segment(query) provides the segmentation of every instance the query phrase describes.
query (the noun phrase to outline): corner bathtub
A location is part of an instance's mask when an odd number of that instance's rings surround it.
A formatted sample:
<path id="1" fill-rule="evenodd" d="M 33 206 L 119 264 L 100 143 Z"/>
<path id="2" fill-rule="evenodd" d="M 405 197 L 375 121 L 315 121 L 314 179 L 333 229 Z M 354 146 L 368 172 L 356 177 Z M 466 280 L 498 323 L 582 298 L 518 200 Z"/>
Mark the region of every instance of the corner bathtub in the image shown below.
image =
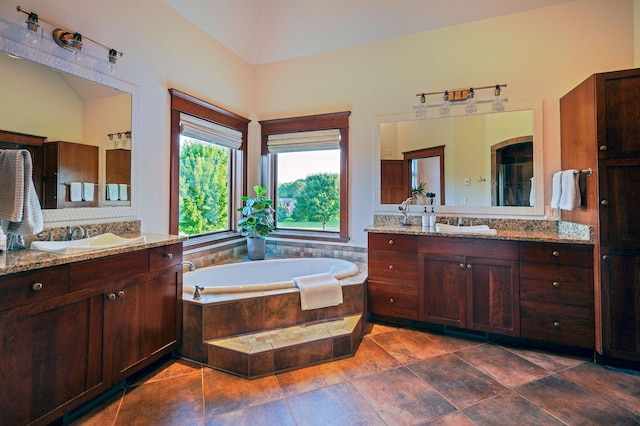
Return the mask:
<path id="1" fill-rule="evenodd" d="M 330 273 L 337 279 L 341 279 L 356 275 L 359 271 L 357 265 L 346 260 L 329 258 L 288 258 L 247 262 L 243 262 L 207 267 L 184 273 L 183 281 L 184 291 L 188 293 L 194 293 L 196 285 L 205 289 L 200 291 L 200 294 L 214 294 L 265 291 L 279 289 L 296 288 L 292 278 L 303 276 L 325 273 Z"/>

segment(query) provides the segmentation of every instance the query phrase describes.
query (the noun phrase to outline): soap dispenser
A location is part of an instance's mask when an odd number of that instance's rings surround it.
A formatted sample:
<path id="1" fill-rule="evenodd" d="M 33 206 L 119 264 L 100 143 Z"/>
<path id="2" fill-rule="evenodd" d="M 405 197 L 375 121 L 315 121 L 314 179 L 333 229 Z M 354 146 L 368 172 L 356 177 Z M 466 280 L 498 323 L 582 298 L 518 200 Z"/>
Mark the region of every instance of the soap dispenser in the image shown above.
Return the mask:
<path id="1" fill-rule="evenodd" d="M 425 205 L 424 210 L 424 211 L 421 218 L 421 224 L 423 229 L 425 229 L 429 227 L 429 216 L 427 212 L 427 208 Z"/>
<path id="2" fill-rule="evenodd" d="M 431 208 L 431 212 L 429 216 L 429 228 L 433 230 L 436 228 L 436 217 L 433 205 Z"/>

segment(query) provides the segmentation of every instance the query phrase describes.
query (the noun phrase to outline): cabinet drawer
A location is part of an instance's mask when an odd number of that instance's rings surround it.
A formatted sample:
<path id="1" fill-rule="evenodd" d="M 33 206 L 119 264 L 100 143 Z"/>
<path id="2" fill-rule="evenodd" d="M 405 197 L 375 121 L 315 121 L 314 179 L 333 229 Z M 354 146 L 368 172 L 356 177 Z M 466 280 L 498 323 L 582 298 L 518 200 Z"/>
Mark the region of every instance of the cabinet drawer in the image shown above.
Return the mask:
<path id="1" fill-rule="evenodd" d="M 554 343 L 591 349 L 595 347 L 595 322 L 593 309 L 582 307 L 550 303 L 536 302 L 521 300 L 521 337 Z"/>
<path id="2" fill-rule="evenodd" d="M 418 297 L 417 290 L 413 288 L 402 286 L 386 284 L 373 281 L 369 281 L 367 289 L 368 304 L 370 313 L 399 318 L 418 320 Z"/>
<path id="3" fill-rule="evenodd" d="M 417 236 L 392 234 L 373 234 L 369 233 L 368 245 L 369 249 L 380 249 L 415 252 L 417 251 L 418 243 Z"/>
<path id="4" fill-rule="evenodd" d="M 520 262 L 546 263 L 559 264 L 570 267 L 574 267 L 591 268 L 593 264 L 593 250 L 592 246 L 584 245 L 576 245 L 552 243 L 520 243 Z"/>
<path id="5" fill-rule="evenodd" d="M 69 285 L 69 270 L 67 265 L 52 267 L 43 269 L 13 274 L 0 277 L 0 311 L 28 304 L 45 300 L 68 293 Z"/>
<path id="6" fill-rule="evenodd" d="M 369 250 L 368 259 L 368 270 L 369 278 L 375 281 L 380 281 L 399 284 L 408 285 L 415 287 L 417 286 L 417 253 L 400 252 L 385 250 Z"/>
<path id="7" fill-rule="evenodd" d="M 123 279 L 129 279 L 137 275 L 145 273 L 149 270 L 149 250 L 138 251 L 70 264 L 70 269 L 69 273 L 70 283 L 69 285 L 70 291 L 75 291 L 117 281 Z"/>
<path id="8" fill-rule="evenodd" d="M 175 244 L 149 249 L 149 260 L 150 270 L 156 270 L 182 263 L 183 255 L 183 248 L 182 243 Z"/>
<path id="9" fill-rule="evenodd" d="M 520 290 L 520 295 L 521 299 L 581 306 L 590 307 L 592 310 L 594 306 L 594 290 L 591 284 L 586 285 L 582 282 L 578 283 L 570 281 L 558 280 L 545 280 L 521 279 Z"/>
<path id="10" fill-rule="evenodd" d="M 520 274 L 521 278 L 556 281 L 568 281 L 576 283 L 583 283 L 584 288 L 592 291 L 593 275 L 593 268 L 567 266 L 558 264 L 537 264 L 522 262 L 520 264 Z"/>
<path id="11" fill-rule="evenodd" d="M 474 238 L 458 238 L 431 236 L 427 236 L 420 239 L 419 250 L 421 253 L 425 253 L 442 255 L 467 256 L 482 258 L 488 258 L 518 261 L 518 242 L 512 241 L 508 241 L 486 240 Z"/>

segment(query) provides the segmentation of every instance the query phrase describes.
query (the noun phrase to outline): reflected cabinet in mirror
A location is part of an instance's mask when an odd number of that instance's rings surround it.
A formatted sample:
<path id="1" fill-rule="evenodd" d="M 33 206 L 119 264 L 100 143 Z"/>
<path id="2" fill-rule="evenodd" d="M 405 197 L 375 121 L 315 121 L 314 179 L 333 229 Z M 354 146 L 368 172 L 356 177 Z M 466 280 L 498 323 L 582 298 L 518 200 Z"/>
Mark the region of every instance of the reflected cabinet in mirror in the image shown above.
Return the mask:
<path id="1" fill-rule="evenodd" d="M 132 140 L 136 89 L 133 85 L 97 71 L 81 67 L 64 57 L 27 47 L 20 43 L 0 37 L 0 47 L 5 54 L 0 55 L 0 67 L 4 75 L 0 82 L 0 92 L 3 98 L 12 101 L 0 103 L 0 149 L 28 149 L 32 155 L 34 184 L 42 205 L 46 222 L 64 221 L 71 219 L 88 219 L 131 216 L 135 213 L 132 201 L 133 183 Z M 75 213 L 64 213 L 72 207 Z"/>
<path id="2" fill-rule="evenodd" d="M 376 171 L 376 180 L 379 184 L 377 212 L 397 211 L 397 206 L 413 194 L 417 204 L 429 204 L 431 200 L 439 213 L 464 214 L 487 214 L 499 216 L 543 216 L 542 139 L 541 112 L 539 106 L 528 102 L 510 106 L 503 112 L 494 113 L 490 111 L 469 115 L 452 110 L 450 115 L 445 117 L 437 116 L 418 121 L 408 114 L 395 116 L 379 117 L 376 121 L 376 135 L 379 142 L 379 166 Z M 414 207 L 414 212 L 419 212 L 420 208 Z"/>

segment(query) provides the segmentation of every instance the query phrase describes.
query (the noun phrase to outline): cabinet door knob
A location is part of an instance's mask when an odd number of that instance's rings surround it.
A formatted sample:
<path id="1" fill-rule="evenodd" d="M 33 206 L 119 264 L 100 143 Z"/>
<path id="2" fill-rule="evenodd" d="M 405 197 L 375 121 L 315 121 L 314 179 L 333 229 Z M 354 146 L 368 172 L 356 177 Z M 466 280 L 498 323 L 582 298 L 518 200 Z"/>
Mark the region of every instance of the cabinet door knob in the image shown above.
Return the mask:
<path id="1" fill-rule="evenodd" d="M 464 263 L 460 263 L 459 266 L 462 270 L 463 269 L 465 268 L 465 264 Z"/>
<path id="2" fill-rule="evenodd" d="M 609 256 L 607 255 L 602 255 L 602 260 L 608 260 L 609 258 Z"/>
<path id="3" fill-rule="evenodd" d="M 173 256 L 172 253 L 168 253 L 164 256 L 168 259 L 172 259 Z"/>
<path id="4" fill-rule="evenodd" d="M 110 300 L 113 300 L 117 298 L 115 297 L 117 297 L 115 293 L 111 293 L 106 297 Z"/>
<path id="5" fill-rule="evenodd" d="M 125 294 L 124 290 L 120 290 L 117 295 L 118 295 L 118 297 L 122 298 Z"/>
<path id="6" fill-rule="evenodd" d="M 560 327 L 560 323 L 557 321 L 553 322 L 553 324 L 554 328 L 559 329 Z"/>
<path id="7" fill-rule="evenodd" d="M 607 206 L 608 204 L 608 200 L 604 199 L 600 201 L 600 204 L 603 206 Z"/>
<path id="8" fill-rule="evenodd" d="M 388 268 L 390 270 L 394 270 L 394 266 L 393 265 L 389 265 Z"/>
<path id="9" fill-rule="evenodd" d="M 551 284 L 555 287 L 558 288 L 560 287 L 560 283 L 556 281 L 555 281 Z"/>
<path id="10" fill-rule="evenodd" d="M 466 267 L 468 269 L 472 269 L 472 265 L 471 264 L 467 264 Z"/>
<path id="11" fill-rule="evenodd" d="M 553 251 L 552 254 L 554 257 L 557 257 L 561 254 L 557 251 Z"/>
<path id="12" fill-rule="evenodd" d="M 392 239 L 391 238 L 388 242 L 389 245 L 393 245 L 394 244 L 394 240 Z"/>
<path id="13" fill-rule="evenodd" d="M 38 291 L 42 289 L 43 288 L 43 284 L 39 282 L 35 282 L 37 283 L 32 284 L 31 289 L 34 291 Z"/>
<path id="14" fill-rule="evenodd" d="M 601 145 L 599 148 L 600 151 L 606 151 L 608 149 L 606 145 Z"/>
<path id="15" fill-rule="evenodd" d="M 389 301 L 390 304 L 393 304 L 394 303 L 394 299 L 392 298 L 390 298 Z"/>

